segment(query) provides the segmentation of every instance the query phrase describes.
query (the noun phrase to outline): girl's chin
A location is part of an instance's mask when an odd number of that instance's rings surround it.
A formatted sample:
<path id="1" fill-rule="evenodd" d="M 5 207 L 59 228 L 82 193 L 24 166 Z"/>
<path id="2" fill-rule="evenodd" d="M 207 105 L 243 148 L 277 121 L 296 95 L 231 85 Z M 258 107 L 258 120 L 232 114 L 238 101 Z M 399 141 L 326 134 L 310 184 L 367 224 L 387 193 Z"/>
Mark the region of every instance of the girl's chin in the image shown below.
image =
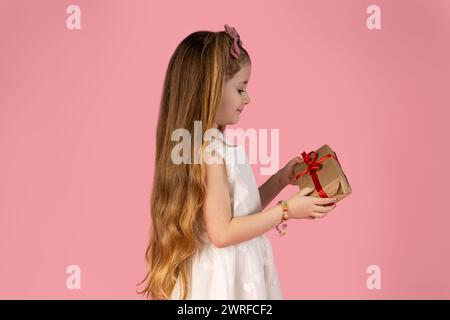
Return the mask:
<path id="1" fill-rule="evenodd" d="M 239 114 L 238 115 L 233 118 L 235 119 L 229 119 L 225 125 L 233 125 L 237 123 L 240 119 Z"/>

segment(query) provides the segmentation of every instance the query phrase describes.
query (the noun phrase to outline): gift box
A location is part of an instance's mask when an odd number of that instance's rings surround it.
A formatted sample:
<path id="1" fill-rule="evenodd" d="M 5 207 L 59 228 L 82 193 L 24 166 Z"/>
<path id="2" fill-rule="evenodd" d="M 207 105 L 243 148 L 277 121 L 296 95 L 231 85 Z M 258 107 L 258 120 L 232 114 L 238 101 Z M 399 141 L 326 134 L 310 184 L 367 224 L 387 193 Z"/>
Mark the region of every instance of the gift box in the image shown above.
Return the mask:
<path id="1" fill-rule="evenodd" d="M 335 152 L 326 144 L 316 150 L 308 153 L 304 152 L 302 154 L 303 162 L 294 166 L 295 177 L 300 190 L 306 187 L 311 187 L 315 189 L 309 196 L 331 197 L 335 197 L 338 202 L 348 196 L 352 191 L 351 187 L 339 161 Z"/>

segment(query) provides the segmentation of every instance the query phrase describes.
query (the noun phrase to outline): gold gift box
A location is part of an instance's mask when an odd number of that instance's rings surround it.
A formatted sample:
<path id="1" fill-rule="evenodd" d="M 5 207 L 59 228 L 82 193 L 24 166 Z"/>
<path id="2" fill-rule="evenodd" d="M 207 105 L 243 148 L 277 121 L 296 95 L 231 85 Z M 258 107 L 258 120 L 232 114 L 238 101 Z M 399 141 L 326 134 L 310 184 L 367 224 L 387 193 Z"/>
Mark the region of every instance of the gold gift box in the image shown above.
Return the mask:
<path id="1" fill-rule="evenodd" d="M 314 171 L 323 190 L 328 197 L 335 197 L 338 202 L 350 194 L 351 194 L 352 190 L 347 178 L 338 160 L 335 152 L 326 144 L 314 152 L 306 153 L 302 152 L 303 162 L 294 166 L 294 172 L 297 178 L 297 183 L 301 191 L 304 187 L 311 187 L 315 190 L 308 195 L 312 196 L 321 196 L 319 193 L 313 180 Z M 298 176 L 307 169 L 307 163 L 310 163 L 309 170 L 305 174 Z M 322 158 L 328 156 L 328 158 L 322 160 Z M 326 196 L 323 192 L 322 196 Z"/>

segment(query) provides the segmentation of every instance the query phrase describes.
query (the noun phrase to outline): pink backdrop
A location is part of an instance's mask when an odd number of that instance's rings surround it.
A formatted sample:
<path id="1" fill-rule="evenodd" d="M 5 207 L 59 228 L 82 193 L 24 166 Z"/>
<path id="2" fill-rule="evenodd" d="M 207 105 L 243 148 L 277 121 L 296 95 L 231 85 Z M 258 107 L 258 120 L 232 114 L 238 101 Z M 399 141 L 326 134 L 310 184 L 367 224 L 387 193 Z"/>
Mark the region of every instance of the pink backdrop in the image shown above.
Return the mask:
<path id="1" fill-rule="evenodd" d="M 370 299 L 450 298 L 450 216 L 446 201 L 450 176 L 448 141 L 450 52 L 450 2 L 446 0 L 420 1 L 232 1 L 224 2 L 202 0 L 188 1 L 10 1 L 0 1 L 0 269 L 0 298 L 120 299 L 142 299 L 134 292 L 145 271 L 144 257 L 149 219 L 149 199 L 152 181 L 156 119 L 164 75 L 170 56 L 178 43 L 191 32 L 198 30 L 222 30 L 225 22 L 237 28 L 253 60 L 249 90 L 252 100 L 236 128 L 280 129 L 280 166 L 302 151 L 310 151 L 327 143 L 336 151 L 353 189 L 353 194 L 340 203 L 326 219 L 313 221 L 303 220 L 290 223 L 287 237 L 281 240 L 274 230 L 269 233 L 286 299 L 339 298 Z M 366 27 L 367 7 L 372 4 L 381 7 L 381 30 L 370 30 Z M 73 3 L 81 8 L 81 30 L 68 30 L 66 8 Z M 68 265 L 78 265 L 81 269 L 81 289 L 70 290 L 66 286 Z M 370 264 L 381 268 L 381 289 L 370 290 L 366 284 Z M 259 175 L 260 164 L 252 166 L 259 185 L 269 177 Z M 298 189 L 290 185 L 277 198 L 286 198 Z"/>

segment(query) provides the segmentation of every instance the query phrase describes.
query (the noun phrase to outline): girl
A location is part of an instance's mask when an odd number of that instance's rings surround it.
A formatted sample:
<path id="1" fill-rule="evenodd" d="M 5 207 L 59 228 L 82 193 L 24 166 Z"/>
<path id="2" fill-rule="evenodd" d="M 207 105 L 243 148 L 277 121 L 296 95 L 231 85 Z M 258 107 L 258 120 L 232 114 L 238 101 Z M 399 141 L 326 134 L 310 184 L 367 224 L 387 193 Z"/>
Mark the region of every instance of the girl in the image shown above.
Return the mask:
<path id="1" fill-rule="evenodd" d="M 275 206 L 262 211 L 288 184 L 295 185 L 293 166 L 302 161 L 299 157 L 294 158 L 258 188 L 242 146 L 231 146 L 225 140 L 223 134 L 226 126 L 237 123 L 241 114 L 250 100 L 246 87 L 251 74 L 251 59 L 235 29 L 225 25 L 225 31 L 217 32 L 200 31 L 190 34 L 178 45 L 169 63 L 165 78 L 156 134 L 156 150 L 154 179 L 151 200 L 151 233 L 146 255 L 148 266 L 145 288 L 140 292 L 153 299 L 283 299 L 270 242 L 264 234 L 275 226 L 282 236 L 288 219 L 324 218 L 336 205 L 326 206 L 337 199 L 306 196 L 314 190 L 306 188 L 294 194 L 286 201 L 281 201 Z M 172 133 L 179 128 L 187 129 L 193 138 L 194 121 L 202 121 L 202 135 L 209 129 L 218 130 L 217 139 L 210 143 L 202 142 L 201 147 L 203 152 L 209 145 L 213 162 L 178 164 L 173 161 L 173 148 Z M 190 152 L 193 158 L 198 150 L 191 148 Z M 239 164 L 236 159 L 243 156 L 244 162 Z"/>

